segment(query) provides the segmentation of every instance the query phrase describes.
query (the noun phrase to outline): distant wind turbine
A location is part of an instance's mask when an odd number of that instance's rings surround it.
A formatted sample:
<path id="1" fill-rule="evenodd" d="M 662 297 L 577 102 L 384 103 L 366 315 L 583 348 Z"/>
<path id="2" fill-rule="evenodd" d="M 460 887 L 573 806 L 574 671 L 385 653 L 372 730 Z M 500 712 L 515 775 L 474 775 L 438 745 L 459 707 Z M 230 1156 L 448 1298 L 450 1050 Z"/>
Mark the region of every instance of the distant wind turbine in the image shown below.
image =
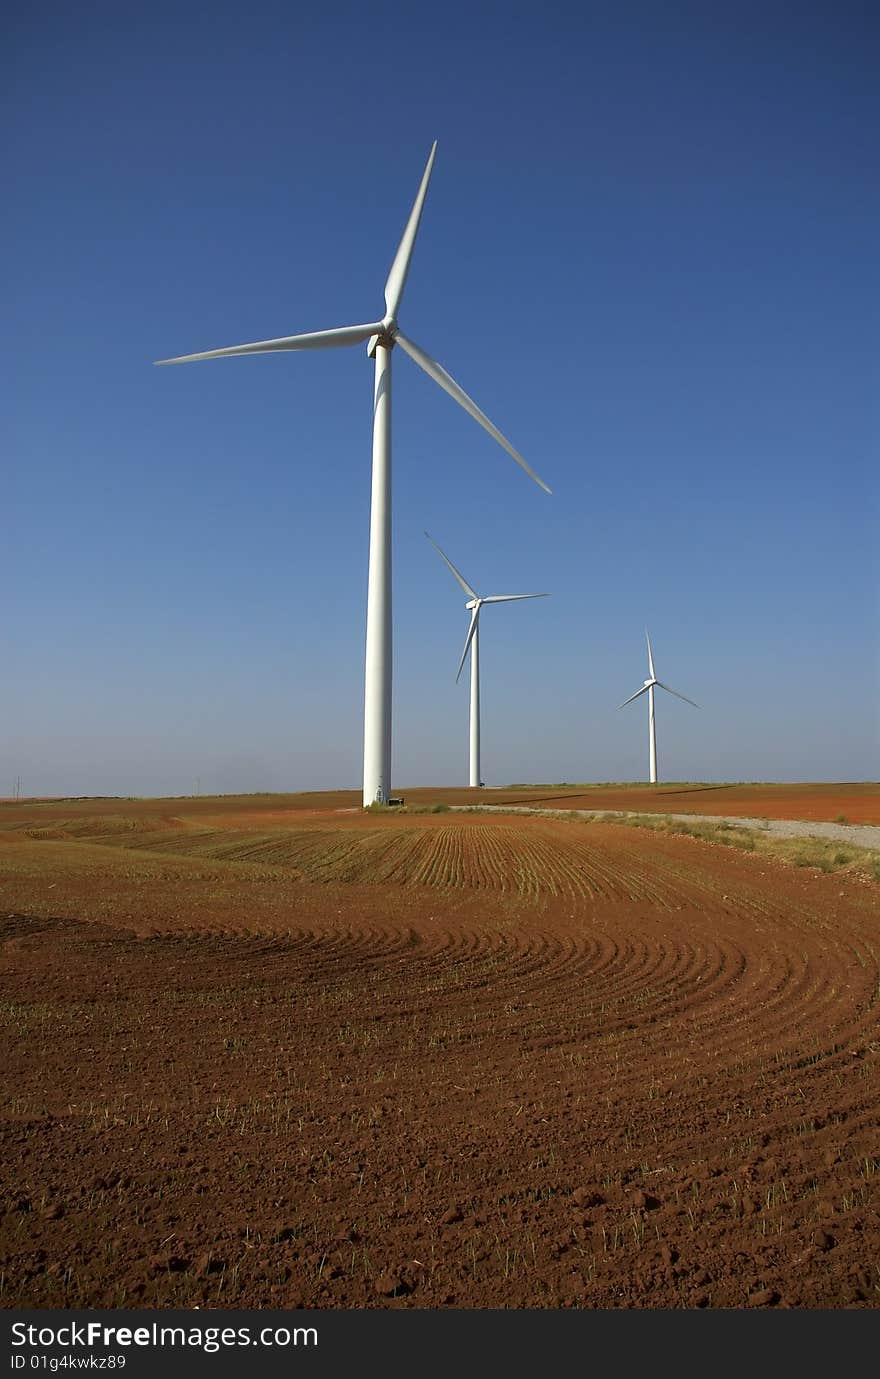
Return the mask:
<path id="1" fill-rule="evenodd" d="M 511 455 L 538 485 L 549 494 L 550 490 L 447 371 L 399 330 L 397 318 L 437 148 L 435 141 L 385 286 L 385 316 L 379 321 L 301 334 L 155 361 L 164 364 L 260 353 L 341 347 L 367 342 L 367 354 L 375 359 L 370 543 L 367 608 L 364 737 L 363 806 L 386 801 L 391 793 L 392 639 L 391 520 L 391 352 L 396 343 Z M 465 303 L 460 325 L 469 332 L 474 318 L 473 303 Z"/>
<path id="2" fill-rule="evenodd" d="M 648 693 L 649 713 L 649 770 L 651 783 L 657 783 L 657 759 L 654 693 L 655 686 L 662 688 L 695 707 L 701 707 L 693 701 L 656 679 L 650 639 L 646 628 L 646 636 L 650 679 L 644 680 L 643 687 L 617 707 L 621 708 L 646 692 Z"/>
<path id="3" fill-rule="evenodd" d="M 467 582 L 436 542 L 425 532 L 426 536 L 449 568 L 463 590 L 470 597 L 465 607 L 472 615 L 456 677 L 458 682 L 469 648 L 471 660 L 469 786 L 478 787 L 482 784 L 480 762 L 480 699 L 479 676 L 479 617 L 483 605 L 543 597 L 548 595 L 544 593 L 512 595 L 479 596 Z"/>

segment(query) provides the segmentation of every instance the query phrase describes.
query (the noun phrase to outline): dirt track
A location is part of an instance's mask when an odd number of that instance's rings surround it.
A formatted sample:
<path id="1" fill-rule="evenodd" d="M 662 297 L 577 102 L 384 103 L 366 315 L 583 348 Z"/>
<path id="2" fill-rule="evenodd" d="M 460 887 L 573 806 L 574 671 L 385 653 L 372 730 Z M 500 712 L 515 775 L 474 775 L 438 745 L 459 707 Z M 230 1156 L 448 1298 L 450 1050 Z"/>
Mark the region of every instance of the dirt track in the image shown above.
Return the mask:
<path id="1" fill-rule="evenodd" d="M 876 1307 L 880 1298 L 880 1039 L 880 890 L 867 880 L 796 869 L 687 838 L 543 819 L 447 815 L 329 822 L 316 818 L 266 834 L 266 818 L 214 833 L 182 826 L 176 854 L 172 835 L 142 828 L 100 841 L 0 834 L 4 896 L 2 976 L 5 1201 L 0 1233 L 4 1306 L 165 1305 L 468 1307 Z"/>
<path id="2" fill-rule="evenodd" d="M 845 824 L 789 819 L 773 819 L 742 816 L 722 816 L 700 813 L 699 818 L 704 823 L 724 823 L 784 837 L 815 837 L 848 843 L 856 847 L 876 850 L 880 849 L 880 826 Z M 479 807 L 488 811 L 527 813 L 552 817 L 556 811 L 524 806 L 487 805 Z M 585 818 L 598 817 L 612 813 L 623 819 L 630 817 L 630 811 L 594 810 L 571 810 L 575 816 Z M 694 814 L 674 813 L 662 816 L 679 821 L 693 821 Z M 454 810 L 467 810 L 474 806 L 449 806 Z"/>

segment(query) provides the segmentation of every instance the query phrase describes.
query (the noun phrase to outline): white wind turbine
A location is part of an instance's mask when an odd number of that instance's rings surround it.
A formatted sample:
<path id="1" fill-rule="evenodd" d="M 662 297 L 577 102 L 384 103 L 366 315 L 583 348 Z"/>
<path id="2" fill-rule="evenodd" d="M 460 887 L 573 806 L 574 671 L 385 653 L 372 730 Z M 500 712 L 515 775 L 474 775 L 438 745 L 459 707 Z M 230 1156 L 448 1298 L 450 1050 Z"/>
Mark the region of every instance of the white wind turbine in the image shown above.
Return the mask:
<path id="1" fill-rule="evenodd" d="M 166 364 L 241 355 L 350 346 L 367 341 L 367 354 L 375 359 L 373 419 L 372 483 L 366 637 L 363 805 L 387 801 L 391 791 L 392 622 L 391 534 L 391 352 L 396 343 L 476 420 L 547 493 L 551 491 L 445 369 L 400 331 L 397 320 L 436 151 L 435 141 L 385 285 L 385 315 L 381 320 L 235 346 L 157 361 Z M 462 323 L 469 327 L 472 313 L 467 310 Z"/>
<path id="2" fill-rule="evenodd" d="M 478 787 L 482 784 L 480 765 L 480 700 L 479 677 L 479 616 L 483 605 L 543 597 L 548 595 L 544 593 L 512 595 L 501 595 L 481 597 L 466 581 L 436 542 L 425 532 L 427 536 L 469 598 L 465 606 L 472 616 L 456 677 L 457 684 L 469 649 L 471 658 L 470 723 L 469 782 L 470 787 Z"/>
<path id="3" fill-rule="evenodd" d="M 695 707 L 701 707 L 694 702 L 662 682 L 656 678 L 649 635 L 646 628 L 646 636 L 650 678 L 644 681 L 643 687 L 617 707 L 621 708 L 647 692 L 649 705 L 649 770 L 651 783 L 657 783 L 657 761 L 654 692 L 655 686 L 663 689 Z"/>

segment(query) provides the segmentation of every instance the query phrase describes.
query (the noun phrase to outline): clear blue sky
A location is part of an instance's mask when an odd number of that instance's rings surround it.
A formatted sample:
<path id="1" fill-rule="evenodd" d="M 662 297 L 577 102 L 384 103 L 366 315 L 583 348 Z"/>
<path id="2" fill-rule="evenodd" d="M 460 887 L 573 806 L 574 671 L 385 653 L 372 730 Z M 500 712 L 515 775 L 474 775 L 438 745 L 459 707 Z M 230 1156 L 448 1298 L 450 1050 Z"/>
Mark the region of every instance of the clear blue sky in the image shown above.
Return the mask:
<path id="1" fill-rule="evenodd" d="M 646 702 L 615 709 L 645 678 L 644 626 L 650 627 L 659 676 L 703 706 L 658 701 L 660 772 L 665 779 L 876 779 L 880 774 L 878 619 L 878 11 L 870 4 L 295 4 L 14 4 L 6 11 L 2 66 L 4 213 L 3 603 L 0 618 L 0 792 L 111 794 L 215 792 L 360 786 L 372 371 L 363 348 L 153 368 L 155 358 L 373 318 L 433 138 L 439 151 L 401 315 L 402 328 L 450 370 L 554 489 L 549 498 L 398 349 L 394 361 L 395 786 L 467 781 L 467 674 L 453 681 L 468 621 L 461 592 L 422 534 L 426 527 L 481 593 L 551 591 L 551 598 L 487 609 L 482 625 L 483 773 L 487 782 L 644 779 L 647 771 Z"/>

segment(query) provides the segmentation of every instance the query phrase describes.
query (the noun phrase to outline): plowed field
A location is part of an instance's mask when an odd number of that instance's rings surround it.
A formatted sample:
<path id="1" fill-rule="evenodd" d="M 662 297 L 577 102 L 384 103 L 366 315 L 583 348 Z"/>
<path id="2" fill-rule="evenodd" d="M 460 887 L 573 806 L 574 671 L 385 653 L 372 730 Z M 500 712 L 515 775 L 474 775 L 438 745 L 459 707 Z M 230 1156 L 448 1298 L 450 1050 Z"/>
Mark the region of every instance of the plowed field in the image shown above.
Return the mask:
<path id="1" fill-rule="evenodd" d="M 18 1306 L 475 1307 L 877 1307 L 880 1294 L 880 886 L 863 875 L 822 873 L 701 841 L 607 824 L 524 816 L 288 814 L 277 804 L 153 801 L 4 807 L 0 813 L 0 1046 L 2 1059 L 0 1305 Z"/>

